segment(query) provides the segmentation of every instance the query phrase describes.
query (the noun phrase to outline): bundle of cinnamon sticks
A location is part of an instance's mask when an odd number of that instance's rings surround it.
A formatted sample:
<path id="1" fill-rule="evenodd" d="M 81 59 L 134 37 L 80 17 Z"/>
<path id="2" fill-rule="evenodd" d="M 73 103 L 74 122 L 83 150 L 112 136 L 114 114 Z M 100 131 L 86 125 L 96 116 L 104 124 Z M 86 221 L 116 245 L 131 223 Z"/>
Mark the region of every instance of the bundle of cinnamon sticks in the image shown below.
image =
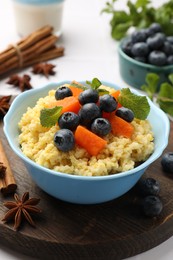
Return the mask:
<path id="1" fill-rule="evenodd" d="M 33 65 L 40 62 L 46 61 L 62 56 L 64 53 L 64 48 L 62 47 L 58 47 L 55 45 L 58 39 L 58 37 L 57 36 L 52 34 L 53 32 L 53 27 L 49 26 L 46 26 L 34 32 L 25 38 L 21 40 L 17 43 L 15 44 L 11 44 L 7 49 L 2 52 L 0 52 L 0 77 L 6 74 L 12 70 L 25 68 L 26 67 Z"/>

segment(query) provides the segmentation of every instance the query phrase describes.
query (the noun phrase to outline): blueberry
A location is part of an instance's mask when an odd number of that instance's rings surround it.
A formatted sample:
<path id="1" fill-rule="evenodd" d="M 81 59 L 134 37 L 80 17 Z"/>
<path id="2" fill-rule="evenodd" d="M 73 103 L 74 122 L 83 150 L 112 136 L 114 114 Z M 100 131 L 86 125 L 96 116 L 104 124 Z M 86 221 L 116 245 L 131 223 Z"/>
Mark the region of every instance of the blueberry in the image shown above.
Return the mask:
<path id="1" fill-rule="evenodd" d="M 146 196 L 143 200 L 141 206 L 142 206 L 142 210 L 145 215 L 149 217 L 154 217 L 158 216 L 161 212 L 163 208 L 163 206 L 162 202 L 159 198 L 158 196 L 148 195 L 150 196 Z"/>
<path id="2" fill-rule="evenodd" d="M 100 107 L 101 111 L 108 112 L 114 112 L 112 111 L 116 110 L 117 106 L 117 102 L 115 98 L 112 96 L 108 94 L 104 94 L 106 95 L 101 96 L 99 100 L 100 102 Z"/>
<path id="3" fill-rule="evenodd" d="M 158 34 L 154 34 L 153 36 L 147 38 L 147 42 L 148 46 L 151 50 L 158 50 L 163 47 L 165 39 L 165 35 L 161 33 L 156 33 Z"/>
<path id="4" fill-rule="evenodd" d="M 162 32 L 162 29 L 160 24 L 158 23 L 152 23 L 148 29 L 149 29 L 149 33 L 150 35 L 160 32 Z"/>
<path id="5" fill-rule="evenodd" d="M 165 172 L 173 173 L 173 152 L 169 152 L 165 153 L 162 157 L 161 162 L 162 167 Z"/>
<path id="6" fill-rule="evenodd" d="M 173 45 L 173 36 L 168 36 L 167 35 L 166 40 Z"/>
<path id="7" fill-rule="evenodd" d="M 73 94 L 70 88 L 69 88 L 65 86 L 62 86 L 58 88 L 55 93 L 55 99 L 57 100 L 64 99 L 66 97 L 74 95 Z"/>
<path id="8" fill-rule="evenodd" d="M 173 54 L 173 45 L 167 41 L 165 41 L 163 46 L 161 50 L 162 51 L 168 56 L 172 54 Z"/>
<path id="9" fill-rule="evenodd" d="M 134 59 L 140 62 L 146 63 L 147 59 L 146 61 L 146 57 L 142 56 L 144 57 L 137 56 L 135 57 L 134 58 Z"/>
<path id="10" fill-rule="evenodd" d="M 96 118 L 91 125 L 91 131 L 100 136 L 104 136 L 108 134 L 109 132 L 110 134 L 111 129 L 111 125 L 109 121 L 107 119 L 103 118 Z"/>
<path id="11" fill-rule="evenodd" d="M 172 65 L 173 63 L 173 55 L 171 55 L 167 57 L 167 63 L 168 65 Z"/>
<path id="12" fill-rule="evenodd" d="M 134 31 L 131 36 L 132 42 L 134 43 L 141 42 L 145 42 L 145 41 L 147 37 L 146 33 L 144 33 L 146 32 L 141 30 L 139 31 Z"/>
<path id="13" fill-rule="evenodd" d="M 81 105 L 83 105 L 87 103 L 97 103 L 98 99 L 99 99 L 99 95 L 97 91 L 92 89 L 86 89 L 88 90 L 83 90 L 85 91 L 81 92 L 78 98 L 79 101 Z"/>
<path id="14" fill-rule="evenodd" d="M 128 122 L 132 122 L 134 118 L 134 114 L 132 110 L 124 107 L 121 107 L 116 110 L 116 114 L 117 116 L 122 118 L 123 119 Z"/>
<path id="15" fill-rule="evenodd" d="M 149 50 L 147 44 L 143 42 L 138 42 L 140 43 L 135 43 L 132 48 L 132 53 L 134 56 L 138 56 L 142 57 L 147 55 Z"/>
<path id="16" fill-rule="evenodd" d="M 132 56 L 131 50 L 133 45 L 132 41 L 130 40 L 132 39 L 128 39 L 127 41 L 122 44 L 122 48 L 123 52 L 127 54 L 128 56 Z"/>
<path id="17" fill-rule="evenodd" d="M 152 30 L 151 32 L 149 28 L 145 28 L 141 30 L 144 30 L 145 33 L 147 38 L 153 35 L 153 34 Z"/>
<path id="18" fill-rule="evenodd" d="M 93 120 L 99 117 L 101 117 L 101 112 L 99 107 L 94 103 L 88 103 L 84 105 L 83 105 L 81 109 L 80 109 L 78 114 L 80 119 L 80 124 L 86 126 L 86 127 L 90 127 L 91 124 Z"/>
<path id="19" fill-rule="evenodd" d="M 74 131 L 76 129 L 79 124 L 79 116 L 76 114 L 72 112 L 66 112 L 64 113 L 59 117 L 58 122 L 59 127 L 62 129 L 64 128 L 69 129 L 72 131 Z"/>
<path id="20" fill-rule="evenodd" d="M 149 55 L 148 59 L 149 63 L 157 66 L 161 66 L 165 65 L 167 61 L 167 57 L 166 57 L 165 53 L 164 53 L 160 51 L 152 51 Z"/>
<path id="21" fill-rule="evenodd" d="M 153 178 L 142 178 L 142 180 L 141 178 L 137 184 L 137 187 L 140 195 L 145 196 L 151 195 L 155 195 L 155 196 L 159 194 L 160 190 L 160 183 L 156 180 Z"/>
<path id="22" fill-rule="evenodd" d="M 61 129 L 55 133 L 54 138 L 54 143 L 56 147 L 60 150 L 64 152 L 67 152 L 73 149 L 75 144 L 75 141 L 74 136 L 72 131 L 68 129 Z"/>

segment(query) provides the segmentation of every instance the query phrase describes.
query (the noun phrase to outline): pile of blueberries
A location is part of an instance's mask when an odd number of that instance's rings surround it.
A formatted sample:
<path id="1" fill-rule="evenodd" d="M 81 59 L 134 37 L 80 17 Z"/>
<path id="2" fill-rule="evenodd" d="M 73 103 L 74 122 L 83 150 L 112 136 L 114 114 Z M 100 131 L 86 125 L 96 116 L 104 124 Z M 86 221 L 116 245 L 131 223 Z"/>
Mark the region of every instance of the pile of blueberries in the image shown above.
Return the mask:
<path id="1" fill-rule="evenodd" d="M 143 213 L 147 216 L 150 217 L 155 217 L 159 215 L 162 211 L 163 207 L 163 204 L 161 199 L 159 195 L 160 195 L 160 185 L 159 181 L 154 179 L 155 178 L 141 178 L 136 185 L 137 190 L 139 195 L 142 196 L 141 208 Z M 165 152 L 162 157 L 161 160 L 161 165 L 164 172 L 168 173 L 173 174 L 173 152 Z"/>
<path id="2" fill-rule="evenodd" d="M 125 53 L 132 58 L 140 62 L 141 62 L 158 66 L 172 65 L 173 63 L 173 36 L 166 36 L 162 30 L 161 26 L 157 23 L 153 23 L 149 28 L 142 29 L 137 31 L 134 31 L 130 36 L 126 42 L 125 40 L 122 45 L 122 49 L 124 53 Z"/>
<path id="3" fill-rule="evenodd" d="M 159 181 L 158 181 L 153 178 L 141 178 L 138 182 L 136 186 L 138 190 L 139 195 L 142 196 L 142 197 L 141 207 L 143 214 L 149 217 L 154 217 L 158 216 L 161 212 L 163 208 L 163 204 L 159 196 L 160 190 L 160 185 Z"/>
<path id="4" fill-rule="evenodd" d="M 78 98 L 80 105 L 81 103 L 81 107 L 77 115 L 75 112 L 66 112 L 61 115 L 58 120 L 58 124 L 61 129 L 55 133 L 54 139 L 54 143 L 57 148 L 62 151 L 65 152 L 69 151 L 73 149 L 75 144 L 74 135 L 73 133 L 79 124 L 84 126 L 90 130 L 97 135 L 102 137 L 110 133 L 111 129 L 111 125 L 108 119 L 102 117 L 102 112 L 111 112 L 115 111 L 116 115 L 120 117 L 129 122 L 131 122 L 134 118 L 134 113 L 130 109 L 123 107 L 117 108 L 118 103 L 114 97 L 108 94 L 105 94 L 99 97 L 98 91 L 93 89 L 87 89 L 80 93 Z M 55 100 L 60 100 L 73 95 L 71 89 L 66 86 L 61 86 L 56 90 L 55 95 Z"/>

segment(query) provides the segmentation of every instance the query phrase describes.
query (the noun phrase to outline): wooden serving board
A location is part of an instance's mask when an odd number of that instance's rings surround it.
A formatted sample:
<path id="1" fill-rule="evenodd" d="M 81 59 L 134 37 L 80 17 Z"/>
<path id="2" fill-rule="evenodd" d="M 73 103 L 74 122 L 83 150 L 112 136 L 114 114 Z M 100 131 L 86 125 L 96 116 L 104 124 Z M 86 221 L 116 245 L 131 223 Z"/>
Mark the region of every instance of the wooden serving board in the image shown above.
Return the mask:
<path id="1" fill-rule="evenodd" d="M 161 166 L 159 159 L 151 165 L 144 176 L 153 177 L 160 181 L 161 189 L 160 195 L 164 205 L 164 209 L 158 218 L 150 218 L 144 217 L 140 210 L 138 197 L 135 188 L 120 198 L 103 204 L 91 205 L 77 205 L 63 202 L 48 195 L 39 188 L 36 185 L 31 179 L 20 159 L 15 155 L 9 146 L 3 133 L 2 122 L 0 125 L 0 138 L 2 141 L 7 155 L 10 161 L 16 180 L 18 186 L 17 193 L 21 196 L 25 191 L 29 191 L 31 197 L 40 197 L 41 201 L 39 204 L 43 211 L 40 215 L 34 218 L 37 227 L 33 228 L 25 221 L 18 232 L 13 230 L 13 223 L 7 225 L 0 221 L 0 242 L 10 248 L 28 255 L 42 259 L 62 259 L 66 260 L 77 259 L 97 259 L 101 260 L 110 259 L 123 259 L 135 255 L 152 248 L 158 245 L 173 235 L 173 201 L 172 197 L 173 191 L 173 174 L 172 176 L 163 172 Z M 3 217 L 7 209 L 3 206 L 3 202 L 12 198 L 12 196 L 6 198 L 0 193 L 0 220 Z M 167 151 L 173 151 L 173 123 L 171 123 L 171 132 Z"/>

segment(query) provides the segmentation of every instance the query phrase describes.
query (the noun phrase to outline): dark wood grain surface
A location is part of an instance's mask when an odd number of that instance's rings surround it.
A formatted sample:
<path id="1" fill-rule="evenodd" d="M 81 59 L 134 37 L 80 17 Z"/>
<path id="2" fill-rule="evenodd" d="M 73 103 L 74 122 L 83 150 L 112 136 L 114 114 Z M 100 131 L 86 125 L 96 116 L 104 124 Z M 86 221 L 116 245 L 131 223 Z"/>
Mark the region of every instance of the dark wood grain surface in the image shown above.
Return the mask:
<path id="1" fill-rule="evenodd" d="M 9 146 L 3 132 L 2 125 L 4 124 L 0 123 L 0 138 L 3 143 L 4 147 L 14 173 L 18 187 L 17 192 L 20 196 L 27 190 L 32 197 L 40 197 L 42 201 L 38 204 L 43 210 L 42 214 L 34 218 L 37 228 L 32 228 L 28 223 L 24 222 L 19 231 L 13 231 L 13 223 L 5 224 L 0 220 L 0 239 L 0 243 L 10 248 L 28 255 L 43 259 L 62 259 L 66 260 L 77 259 L 110 259 L 123 259 L 135 255 L 152 248 L 158 245 L 173 235 L 173 176 L 163 173 L 159 159 L 150 166 L 144 176 L 153 177 L 160 181 L 161 189 L 160 195 L 164 205 L 161 215 L 157 218 L 148 218 L 143 216 L 139 208 L 140 201 L 135 188 L 120 198 L 103 204 L 91 205 L 77 205 L 63 202 L 48 195 L 35 185 L 20 159 L 15 155 Z M 0 218 L 1 220 L 6 211 L 3 202 L 13 197 L 5 197 L 0 193 Z M 171 132 L 168 146 L 166 151 L 173 151 L 173 123 L 171 123 Z"/>

